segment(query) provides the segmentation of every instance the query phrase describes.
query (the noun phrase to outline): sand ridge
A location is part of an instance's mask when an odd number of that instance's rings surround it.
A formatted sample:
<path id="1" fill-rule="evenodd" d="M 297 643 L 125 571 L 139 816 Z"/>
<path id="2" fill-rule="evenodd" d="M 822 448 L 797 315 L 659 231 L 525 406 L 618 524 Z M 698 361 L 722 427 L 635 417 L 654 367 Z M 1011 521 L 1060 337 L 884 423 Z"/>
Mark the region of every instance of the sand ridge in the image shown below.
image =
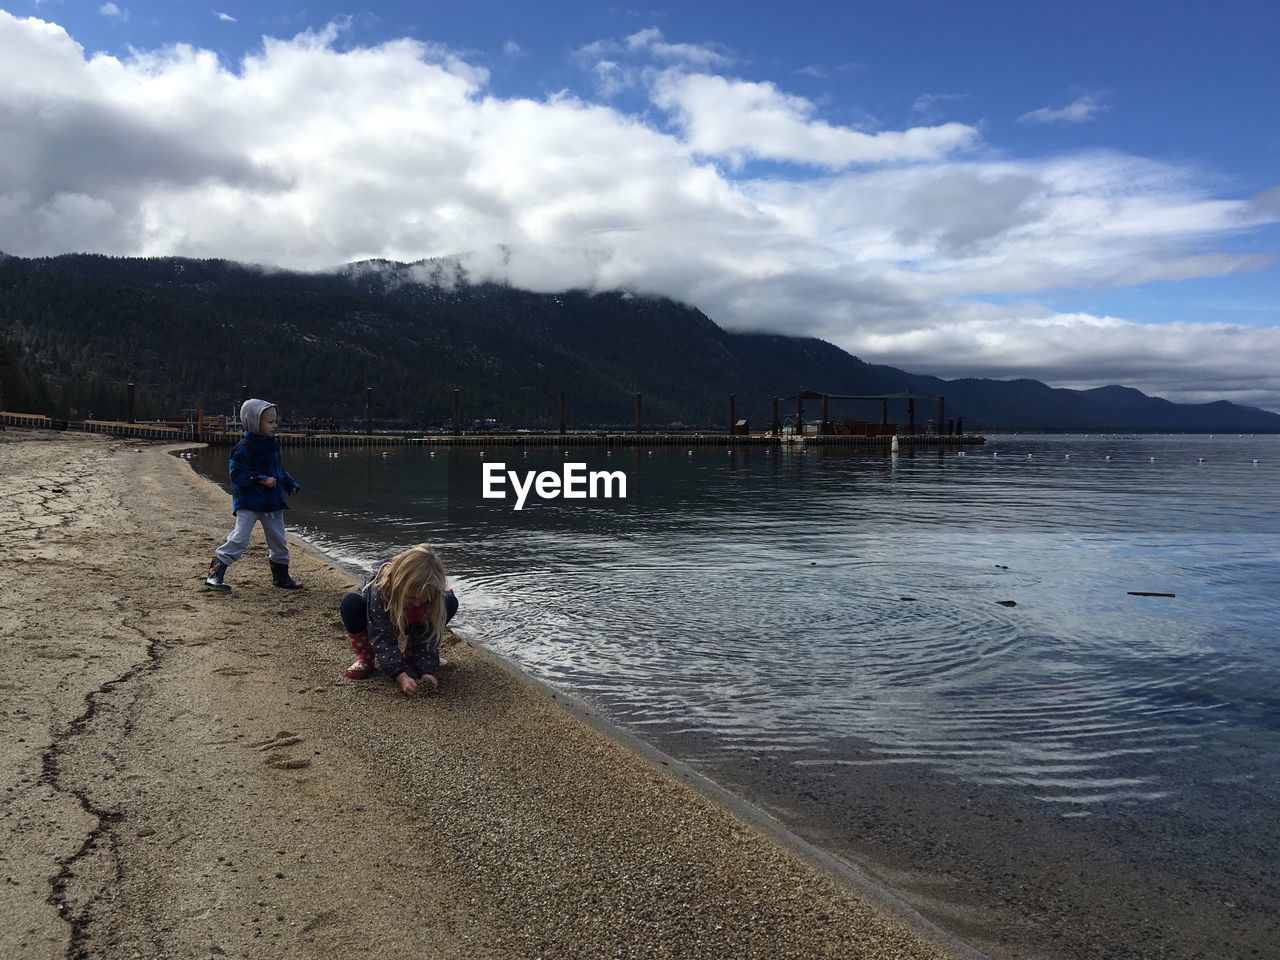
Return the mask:
<path id="1" fill-rule="evenodd" d="M 448 647 L 455 664 L 440 695 L 407 700 L 386 680 L 351 683 L 340 676 L 348 657 L 335 605 L 353 580 L 310 552 L 295 550 L 293 572 L 307 587 L 294 593 L 271 587 L 261 535 L 228 576 L 230 596 L 201 590 L 204 560 L 230 527 L 229 498 L 158 447 L 86 435 L 0 433 L 0 608 L 8 649 L 3 712 L 5 794 L 0 820 L 0 954 L 24 957 L 674 957 L 723 958 L 850 957 L 939 958 L 950 955 L 641 755 L 618 744 L 463 641 Z"/>

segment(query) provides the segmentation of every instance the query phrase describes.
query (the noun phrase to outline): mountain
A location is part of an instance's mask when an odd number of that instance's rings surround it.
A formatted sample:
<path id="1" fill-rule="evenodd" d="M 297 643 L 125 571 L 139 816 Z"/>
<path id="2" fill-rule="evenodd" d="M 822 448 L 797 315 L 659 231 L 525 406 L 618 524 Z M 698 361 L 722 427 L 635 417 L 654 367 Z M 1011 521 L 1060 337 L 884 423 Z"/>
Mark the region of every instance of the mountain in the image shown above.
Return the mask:
<path id="1" fill-rule="evenodd" d="M 944 393 L 947 416 L 964 417 L 966 429 L 1203 430 L 1280 431 L 1280 415 L 1228 403 L 1179 405 L 1120 386 L 1084 391 L 1054 389 L 1036 381 L 943 380 L 865 362 L 820 339 L 726 332 L 697 309 L 665 299 L 618 292 L 538 294 L 491 283 L 470 284 L 450 260 L 405 264 L 373 260 L 314 275 L 261 268 L 226 261 L 81 255 L 28 259 L 0 255 L 0 337 L 13 355 L 0 369 L 22 371 L 24 390 L 46 397 L 55 415 L 119 417 L 125 413 L 125 383 L 136 381 L 138 417 L 178 416 L 199 406 L 209 413 L 231 412 L 239 403 L 241 386 L 280 403 L 286 418 L 362 419 L 366 385 L 372 387 L 378 424 L 420 427 L 450 423 L 453 388 L 461 388 L 465 418 L 492 417 L 511 425 L 550 426 L 558 420 L 558 393 L 566 391 L 571 426 L 632 423 L 635 391 L 643 394 L 645 424 L 724 428 L 733 392 L 738 416 L 767 426 L 772 396 L 794 396 L 800 387 L 833 394 Z M 879 402 L 832 401 L 830 416 L 879 420 Z M 917 423 L 937 415 L 934 402 L 917 404 Z M 904 403 L 890 406 L 890 419 L 905 422 Z M 808 401 L 805 415 L 817 416 L 820 404 Z M 784 399 L 781 414 L 795 407 Z"/>

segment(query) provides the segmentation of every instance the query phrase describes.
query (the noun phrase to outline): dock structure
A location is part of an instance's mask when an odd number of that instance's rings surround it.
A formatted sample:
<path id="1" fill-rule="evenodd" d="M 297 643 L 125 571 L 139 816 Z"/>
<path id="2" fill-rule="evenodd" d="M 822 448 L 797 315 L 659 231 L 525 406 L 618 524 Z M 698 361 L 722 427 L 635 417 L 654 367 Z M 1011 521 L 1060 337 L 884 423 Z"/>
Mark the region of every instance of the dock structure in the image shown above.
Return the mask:
<path id="1" fill-rule="evenodd" d="M 452 447 L 516 446 L 521 447 L 742 447 L 813 446 L 890 448 L 893 435 L 812 434 L 801 437 L 768 433 L 653 432 L 593 431 L 560 433 L 553 429 L 544 432 L 404 433 L 359 433 L 282 431 L 276 435 L 282 446 L 324 449 L 411 446 Z M 240 432 L 223 429 L 201 429 L 198 421 L 183 425 L 105 420 L 61 421 L 44 416 L 0 411 L 0 425 L 40 429 L 73 430 L 143 440 L 171 442 L 199 442 L 214 446 L 233 446 L 241 437 Z M 983 444 L 986 438 L 976 434 L 922 434 L 898 436 L 901 446 L 922 447 Z"/>
<path id="2" fill-rule="evenodd" d="M 534 447 L 673 447 L 677 446 L 764 447 L 779 445 L 884 448 L 911 448 L 983 444 L 984 436 L 964 433 L 962 420 L 944 420 L 944 397 L 916 394 L 910 390 L 888 395 L 841 395 L 820 393 L 803 388 L 787 399 L 795 402 L 794 420 L 786 430 L 778 417 L 778 396 L 772 398 L 772 418 L 767 432 L 751 433 L 748 421 L 737 418 L 736 396 L 729 393 L 727 431 L 645 431 L 642 393 L 634 392 L 634 428 L 569 430 L 566 419 L 566 393 L 559 391 L 558 429 L 502 431 L 487 428 L 495 423 L 492 419 L 474 421 L 478 428 L 468 432 L 463 426 L 461 389 L 452 390 L 452 423 L 438 432 L 389 431 L 377 433 L 373 427 L 373 388 L 364 388 L 363 432 L 315 429 L 323 420 L 283 424 L 277 436 L 282 446 L 323 448 L 382 447 L 421 445 L 440 447 L 511 446 Z M 236 423 L 226 416 L 206 416 L 199 406 L 192 419 L 143 422 L 135 420 L 137 385 L 131 381 L 126 386 L 127 420 L 90 419 L 66 421 L 40 415 L 0 411 L 0 427 L 11 426 L 92 432 L 142 440 L 204 443 L 214 446 L 234 445 L 242 436 Z M 829 401 L 879 401 L 880 423 L 849 420 L 835 424 L 829 417 Z M 933 428 L 917 429 L 915 412 L 917 400 L 936 400 L 938 416 Z M 904 429 L 888 420 L 889 401 L 905 401 L 908 422 Z M 821 400 L 821 419 L 805 424 L 804 400 Z M 241 397 L 248 397 L 249 387 L 242 383 Z"/>

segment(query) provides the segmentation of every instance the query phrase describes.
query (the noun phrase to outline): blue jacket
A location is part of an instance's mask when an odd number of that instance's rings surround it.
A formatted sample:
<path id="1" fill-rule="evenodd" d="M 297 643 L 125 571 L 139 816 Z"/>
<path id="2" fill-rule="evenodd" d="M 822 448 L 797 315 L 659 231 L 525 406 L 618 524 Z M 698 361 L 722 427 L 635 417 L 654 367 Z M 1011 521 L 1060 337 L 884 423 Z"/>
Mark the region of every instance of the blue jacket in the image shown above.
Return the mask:
<path id="1" fill-rule="evenodd" d="M 229 461 L 229 475 L 232 486 L 233 512 L 244 510 L 260 513 L 266 513 L 288 509 L 283 495 L 297 492 L 301 487 L 288 472 L 283 469 L 279 443 L 275 438 L 256 433 L 247 432 L 234 448 Z M 261 481 L 269 477 L 276 478 L 276 487 L 263 486 Z"/>

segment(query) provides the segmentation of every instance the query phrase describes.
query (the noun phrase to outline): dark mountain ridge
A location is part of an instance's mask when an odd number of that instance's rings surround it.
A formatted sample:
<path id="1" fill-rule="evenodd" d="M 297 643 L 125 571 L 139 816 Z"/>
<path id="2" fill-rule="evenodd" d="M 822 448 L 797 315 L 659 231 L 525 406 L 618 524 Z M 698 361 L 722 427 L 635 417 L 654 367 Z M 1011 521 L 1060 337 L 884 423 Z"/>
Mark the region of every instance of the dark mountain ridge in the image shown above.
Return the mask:
<path id="1" fill-rule="evenodd" d="M 947 417 L 962 417 L 968 430 L 1280 431 L 1280 414 L 1229 403 L 1177 404 L 1118 385 L 1083 391 L 1052 388 L 1035 380 L 944 380 L 865 362 L 820 339 L 727 332 L 697 309 L 664 298 L 580 291 L 541 295 L 493 283 L 470 283 L 455 261 L 361 262 L 323 273 L 298 273 L 214 260 L 76 255 L 31 259 L 0 256 L 0 336 L 12 357 L 1 368 L 21 391 L 0 384 L 0 393 L 54 406 L 55 415 L 121 416 L 128 380 L 138 383 L 138 416 L 174 415 L 199 406 L 212 413 L 231 412 L 239 402 L 241 384 L 282 404 L 286 417 L 361 418 L 366 385 L 373 387 L 376 419 L 383 425 L 428 426 L 449 422 L 454 387 L 461 388 L 465 418 L 493 417 L 511 425 L 548 426 L 557 422 L 559 391 L 566 391 L 571 426 L 632 423 L 635 392 L 643 394 L 645 424 L 724 428 L 730 393 L 755 429 L 768 425 L 771 397 L 794 396 L 799 387 L 835 394 L 945 394 Z M 830 416 L 879 420 L 879 402 L 832 402 Z M 934 402 L 917 403 L 918 425 L 937 415 Z M 890 407 L 890 420 L 906 422 L 905 404 Z M 817 417 L 820 405 L 809 401 L 805 416 Z M 795 407 L 782 400 L 781 414 Z"/>

